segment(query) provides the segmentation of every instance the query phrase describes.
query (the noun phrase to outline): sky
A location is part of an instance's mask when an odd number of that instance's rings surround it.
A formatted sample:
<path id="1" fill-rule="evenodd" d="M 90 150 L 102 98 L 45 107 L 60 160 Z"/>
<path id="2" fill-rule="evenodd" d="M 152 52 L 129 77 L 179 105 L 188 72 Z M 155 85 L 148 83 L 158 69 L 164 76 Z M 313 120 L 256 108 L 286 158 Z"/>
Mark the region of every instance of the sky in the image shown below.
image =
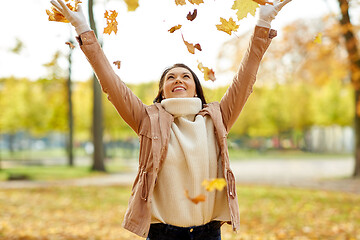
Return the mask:
<path id="1" fill-rule="evenodd" d="M 128 12 L 124 0 L 93 0 L 96 4 L 94 10 L 98 30 L 101 34 L 106 22 L 103 17 L 105 10 L 116 10 L 119 14 L 117 20 L 119 24 L 117 34 L 105 35 L 100 34 L 100 38 L 104 45 L 103 49 L 110 62 L 121 60 L 121 68 L 117 69 L 114 64 L 114 70 L 124 82 L 134 84 L 142 82 L 158 81 L 162 72 L 166 67 L 179 62 L 189 65 L 200 78 L 201 73 L 197 68 L 197 63 L 201 62 L 206 66 L 214 69 L 217 78 L 216 82 L 201 82 L 207 87 L 227 84 L 233 79 L 226 75 L 217 74 L 217 58 L 220 48 L 223 43 L 239 36 L 247 31 L 251 31 L 255 25 L 256 21 L 255 17 L 249 15 L 247 18 L 238 22 L 240 26 L 236 34 L 229 35 L 216 29 L 215 25 L 220 23 L 220 17 L 236 19 L 236 12 L 230 9 L 234 0 L 204 0 L 204 4 L 197 6 L 189 4 L 185 6 L 176 6 L 173 0 L 139 0 L 140 7 L 135 12 Z M 49 21 L 45 11 L 51 7 L 50 0 L 3 0 L 0 10 L 0 77 L 26 77 L 34 80 L 48 75 L 47 69 L 42 65 L 52 60 L 53 54 L 57 51 L 63 53 L 60 63 L 63 68 L 67 68 L 66 56 L 69 52 L 69 47 L 64 43 L 75 38 L 76 34 L 70 24 Z M 315 18 L 328 13 L 338 11 L 337 0 L 293 0 L 281 10 L 272 24 L 272 28 L 277 29 L 279 38 L 281 35 L 281 27 L 296 20 Z M 76 42 L 73 52 L 73 60 L 72 79 L 76 81 L 83 81 L 89 79 L 92 74 L 92 70 Z M 181 32 L 185 40 L 191 43 L 200 43 L 202 50 L 193 55 L 188 52 L 182 40 Z M 10 51 L 16 44 L 17 38 L 25 44 L 20 54 L 15 54 Z M 198 8 L 198 17 L 191 22 L 186 19 L 187 12 L 192 12 L 194 8 Z M 178 24 L 183 24 L 182 29 L 171 34 L 167 30 Z M 359 13 L 352 13 L 356 19 L 360 20 Z M 86 0 L 83 0 L 84 4 L 83 9 L 87 9 Z"/>

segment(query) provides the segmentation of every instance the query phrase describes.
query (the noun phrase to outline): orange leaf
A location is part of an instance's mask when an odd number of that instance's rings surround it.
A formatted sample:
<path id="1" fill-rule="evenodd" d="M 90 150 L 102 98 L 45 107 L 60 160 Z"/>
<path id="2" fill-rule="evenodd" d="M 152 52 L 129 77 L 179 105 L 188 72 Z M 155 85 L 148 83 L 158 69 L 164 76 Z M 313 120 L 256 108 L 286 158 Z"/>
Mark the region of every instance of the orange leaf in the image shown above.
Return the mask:
<path id="1" fill-rule="evenodd" d="M 116 20 L 117 15 L 118 17 L 118 13 L 114 10 L 110 10 L 111 14 L 109 16 L 109 11 L 108 13 L 107 9 L 104 15 L 104 19 L 105 18 L 107 22 L 107 26 L 104 29 L 104 34 L 109 34 L 110 36 L 111 32 L 114 32 L 116 35 L 117 33 L 117 28 L 118 22 Z"/>
<path id="2" fill-rule="evenodd" d="M 175 0 L 175 4 L 178 5 L 185 5 L 186 4 L 185 0 Z"/>
<path id="3" fill-rule="evenodd" d="M 114 61 L 113 64 L 119 69 L 120 69 L 121 63 L 121 61 Z"/>
<path id="4" fill-rule="evenodd" d="M 191 12 L 188 13 L 187 18 L 188 20 L 192 21 L 196 18 L 197 14 L 197 9 L 194 9 L 194 11 L 191 15 Z"/>
<path id="5" fill-rule="evenodd" d="M 180 29 L 182 26 L 183 25 L 178 24 L 180 25 L 175 26 L 168 30 L 170 33 L 176 32 L 175 31 Z"/>
<path id="6" fill-rule="evenodd" d="M 69 22 L 62 13 L 59 12 L 56 8 L 52 6 L 51 9 L 51 11 L 46 9 L 46 12 L 49 17 L 48 20 L 51 21 L 62 22 L 67 23 Z M 64 2 L 72 1 L 74 3 L 68 3 L 66 4 L 71 11 L 77 11 L 78 9 L 78 4 L 82 2 L 79 0 L 68 0 Z"/>
<path id="7" fill-rule="evenodd" d="M 204 3 L 204 1 L 202 0 L 188 0 L 191 4 L 195 4 L 199 5 L 200 3 Z"/>
<path id="8" fill-rule="evenodd" d="M 208 67 L 204 67 L 202 63 L 200 63 L 198 64 L 198 68 L 203 74 L 204 72 L 204 77 L 205 81 L 212 80 L 210 81 L 214 81 L 216 80 L 214 71 L 212 70 L 214 69 L 209 69 Z"/>
<path id="9" fill-rule="evenodd" d="M 69 45 L 70 48 L 73 49 L 76 47 L 70 42 L 65 42 L 65 44 Z"/>
<path id="10" fill-rule="evenodd" d="M 228 22 L 226 19 L 220 17 L 221 24 L 216 25 L 217 29 L 220 31 L 226 32 L 227 34 L 231 35 L 232 31 L 236 31 L 239 27 L 239 25 L 237 25 L 235 21 L 231 18 L 230 18 Z"/>
<path id="11" fill-rule="evenodd" d="M 184 42 L 187 48 L 190 53 L 195 54 L 195 48 L 199 50 L 200 51 L 202 51 L 201 47 L 199 43 L 195 44 L 195 45 L 184 40 L 184 37 L 182 36 Z"/>
<path id="12" fill-rule="evenodd" d="M 205 195 L 201 194 L 195 197 L 196 198 L 191 198 L 189 195 L 188 190 L 185 190 L 185 194 L 186 198 L 193 202 L 194 204 L 198 204 L 200 202 L 204 202 L 206 199 Z"/>
<path id="13" fill-rule="evenodd" d="M 264 5 L 269 4 L 273 5 L 273 3 L 265 0 L 252 0 L 255 2 L 261 5 Z"/>

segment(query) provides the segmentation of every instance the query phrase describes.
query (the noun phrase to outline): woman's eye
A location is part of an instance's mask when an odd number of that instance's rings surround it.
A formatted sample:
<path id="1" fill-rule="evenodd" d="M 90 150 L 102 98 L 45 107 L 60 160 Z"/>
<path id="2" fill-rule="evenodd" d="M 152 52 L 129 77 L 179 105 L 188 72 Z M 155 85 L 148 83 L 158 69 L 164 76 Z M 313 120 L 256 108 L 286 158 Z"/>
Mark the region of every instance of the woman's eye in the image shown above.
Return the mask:
<path id="1" fill-rule="evenodd" d="M 168 76 L 167 80 L 168 79 L 171 79 L 175 77 L 171 76 Z"/>
<path id="2" fill-rule="evenodd" d="M 190 76 L 188 75 L 184 75 L 184 78 L 190 78 Z"/>

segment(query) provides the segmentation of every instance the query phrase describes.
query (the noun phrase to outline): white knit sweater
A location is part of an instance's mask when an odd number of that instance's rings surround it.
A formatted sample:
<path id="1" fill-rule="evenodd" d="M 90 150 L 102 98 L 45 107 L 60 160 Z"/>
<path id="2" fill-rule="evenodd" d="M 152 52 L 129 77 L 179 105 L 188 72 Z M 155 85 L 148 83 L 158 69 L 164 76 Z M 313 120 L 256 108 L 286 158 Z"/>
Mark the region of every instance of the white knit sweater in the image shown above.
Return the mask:
<path id="1" fill-rule="evenodd" d="M 182 227 L 186 227 L 202 225 L 214 220 L 229 221 L 230 217 L 226 193 L 226 189 L 222 191 L 207 192 L 202 185 L 203 179 L 209 179 L 223 177 L 221 165 L 221 160 L 219 156 L 219 148 L 216 141 L 213 123 L 210 116 L 204 116 L 197 115 L 202 108 L 201 100 L 198 98 L 173 98 L 163 100 L 161 103 L 165 110 L 174 116 L 174 121 L 171 127 L 171 132 L 168 149 L 168 153 L 160 170 L 154 190 L 152 204 L 152 223 L 160 222 Z M 187 189 L 190 197 L 195 197 L 203 193 L 206 197 L 206 201 L 195 204 L 185 197 L 184 193 Z"/>

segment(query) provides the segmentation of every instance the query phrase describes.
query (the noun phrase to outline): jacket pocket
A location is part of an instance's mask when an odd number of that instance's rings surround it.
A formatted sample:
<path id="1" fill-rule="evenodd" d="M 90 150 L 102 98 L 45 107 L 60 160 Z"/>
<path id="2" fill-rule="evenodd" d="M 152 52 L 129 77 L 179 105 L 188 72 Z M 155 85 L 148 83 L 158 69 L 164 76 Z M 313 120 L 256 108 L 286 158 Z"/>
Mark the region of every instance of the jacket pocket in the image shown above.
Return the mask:
<path id="1" fill-rule="evenodd" d="M 147 201 L 148 195 L 148 184 L 147 173 L 148 172 L 144 171 L 142 173 L 141 180 L 142 178 L 141 183 L 141 199 L 145 201 Z"/>
<path id="2" fill-rule="evenodd" d="M 236 188 L 235 179 L 234 175 L 231 170 L 227 170 L 227 174 L 228 188 L 228 194 L 233 200 L 236 196 Z"/>

